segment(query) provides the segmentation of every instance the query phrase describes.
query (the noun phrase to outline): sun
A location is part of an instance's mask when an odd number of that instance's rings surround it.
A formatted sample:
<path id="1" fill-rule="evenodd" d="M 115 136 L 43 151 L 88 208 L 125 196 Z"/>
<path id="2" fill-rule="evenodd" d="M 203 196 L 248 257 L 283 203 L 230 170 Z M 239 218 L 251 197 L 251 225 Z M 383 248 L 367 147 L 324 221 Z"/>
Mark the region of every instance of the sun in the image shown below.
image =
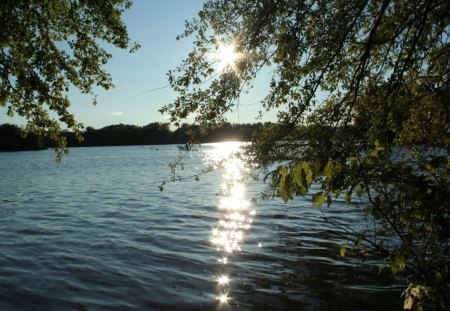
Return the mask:
<path id="1" fill-rule="evenodd" d="M 220 44 L 218 49 L 215 55 L 215 57 L 221 70 L 227 67 L 231 67 L 234 71 L 236 68 L 236 61 L 240 58 L 239 54 L 235 50 L 235 45 L 233 44 L 225 45 L 227 44 Z"/>

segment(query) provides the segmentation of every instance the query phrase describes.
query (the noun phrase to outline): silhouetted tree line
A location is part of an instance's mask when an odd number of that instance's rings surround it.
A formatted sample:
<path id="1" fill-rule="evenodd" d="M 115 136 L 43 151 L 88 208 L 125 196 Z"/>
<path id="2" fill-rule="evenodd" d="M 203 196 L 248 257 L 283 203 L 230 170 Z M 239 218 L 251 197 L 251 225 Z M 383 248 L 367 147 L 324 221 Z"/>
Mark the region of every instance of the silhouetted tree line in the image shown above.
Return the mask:
<path id="1" fill-rule="evenodd" d="M 48 140 L 36 134 L 28 133 L 30 134 L 25 135 L 22 129 L 15 125 L 8 124 L 0 125 L 0 151 L 15 151 L 32 150 L 36 150 L 48 148 Z"/>
<path id="2" fill-rule="evenodd" d="M 188 142 L 191 139 L 189 133 L 201 134 L 200 126 L 184 124 L 180 127 L 172 131 L 167 124 L 156 122 L 142 127 L 133 125 L 120 124 L 107 126 L 99 129 L 95 129 L 91 127 L 87 127 L 83 133 L 83 141 L 77 141 L 74 133 L 66 131 L 62 133 L 67 140 L 68 147 L 95 146 L 112 146 L 135 145 L 181 144 Z M 36 150 L 56 147 L 50 139 L 34 134 L 25 135 L 21 128 L 15 125 L 8 124 L 0 125 L 0 151 L 9 151 Z M 226 123 L 221 127 L 208 130 L 208 132 L 196 136 L 201 138 L 201 142 L 217 142 L 229 140 L 240 141 L 250 141 L 254 132 L 260 130 L 269 123 L 236 124 Z"/>

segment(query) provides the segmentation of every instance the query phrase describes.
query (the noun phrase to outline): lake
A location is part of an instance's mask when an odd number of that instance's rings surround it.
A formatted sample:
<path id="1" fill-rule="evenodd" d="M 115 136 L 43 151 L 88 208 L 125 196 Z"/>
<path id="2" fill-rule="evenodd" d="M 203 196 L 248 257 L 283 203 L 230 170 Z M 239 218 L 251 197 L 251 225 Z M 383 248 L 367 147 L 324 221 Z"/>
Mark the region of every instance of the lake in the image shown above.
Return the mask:
<path id="1" fill-rule="evenodd" d="M 59 165 L 52 150 L 0 153 L 0 310 L 374 310 L 401 309 L 401 284 L 388 277 L 376 277 L 378 268 L 372 258 L 340 257 L 339 251 L 345 242 L 337 229 L 322 219 L 320 210 L 312 206 L 311 197 L 299 198 L 285 204 L 278 198 L 263 200 L 259 196 L 265 185 L 260 181 L 240 181 L 245 171 L 242 163 L 226 155 L 238 144 L 221 143 L 202 145 L 198 151 L 185 152 L 184 169 L 178 172 L 182 179 L 174 183 L 168 182 L 161 193 L 158 186 L 170 177 L 169 162 L 174 160 L 180 152 L 176 145 L 73 148 Z M 322 208 L 326 215 L 345 224 L 360 226 L 361 208 L 338 202 L 331 207 Z M 199 182 L 192 178 L 213 161 L 228 158 L 223 169 L 199 176 Z"/>

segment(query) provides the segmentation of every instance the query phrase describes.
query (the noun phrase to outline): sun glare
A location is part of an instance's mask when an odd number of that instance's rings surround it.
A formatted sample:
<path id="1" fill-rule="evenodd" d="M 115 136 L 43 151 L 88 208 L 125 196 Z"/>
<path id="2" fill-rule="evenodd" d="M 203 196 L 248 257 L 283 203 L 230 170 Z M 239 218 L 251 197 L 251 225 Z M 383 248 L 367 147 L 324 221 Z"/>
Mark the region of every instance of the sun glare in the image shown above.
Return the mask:
<path id="1" fill-rule="evenodd" d="M 225 275 L 221 275 L 223 276 L 219 276 L 218 279 L 218 284 L 224 286 L 224 285 L 228 285 L 229 283 L 229 277 Z"/>
<path id="2" fill-rule="evenodd" d="M 223 294 L 218 297 L 216 298 L 218 299 L 220 303 L 224 304 L 228 302 L 229 298 L 227 294 Z"/>
<path id="3" fill-rule="evenodd" d="M 239 54 L 235 51 L 235 47 L 234 44 L 227 45 L 223 44 L 221 44 L 218 49 L 216 53 L 216 58 L 218 62 L 220 68 L 223 69 L 229 66 L 230 67 L 234 70 L 236 69 L 236 62 L 239 58 Z"/>
<path id="4" fill-rule="evenodd" d="M 215 149 L 210 150 L 208 154 L 208 159 L 212 160 L 213 161 L 219 161 L 227 158 L 231 158 L 233 154 L 237 152 L 243 144 L 242 142 L 235 142 L 231 141 L 229 142 L 224 142 L 217 144 L 210 144 L 215 147 L 213 148 Z M 228 161 L 226 162 L 227 170 L 230 170 L 230 167 L 236 167 L 233 173 L 237 173 L 241 168 L 240 167 L 236 161 Z M 229 162 L 233 162 L 234 163 L 229 163 Z"/>

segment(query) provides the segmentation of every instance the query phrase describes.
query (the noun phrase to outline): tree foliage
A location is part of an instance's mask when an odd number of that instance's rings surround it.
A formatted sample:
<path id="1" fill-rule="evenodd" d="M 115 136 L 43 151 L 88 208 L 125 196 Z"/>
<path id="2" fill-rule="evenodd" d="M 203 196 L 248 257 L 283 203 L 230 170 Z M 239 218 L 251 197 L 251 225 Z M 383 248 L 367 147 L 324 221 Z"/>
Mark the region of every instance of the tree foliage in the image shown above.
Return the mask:
<path id="1" fill-rule="evenodd" d="M 186 24 L 186 30 L 180 37 L 195 36 L 193 50 L 179 67 L 168 73 L 171 86 L 179 95 L 175 101 L 162 109 L 175 124 L 192 113 L 199 125 L 209 127 L 224 122 L 227 113 L 236 109 L 239 96 L 252 86 L 252 82 L 263 67 L 269 66 L 273 71 L 270 87 L 261 104 L 263 110 L 278 110 L 278 122 L 254 136 L 253 143 L 246 150 L 250 163 L 258 167 L 279 164 L 269 175 L 272 194 L 287 200 L 306 194 L 312 183 L 320 183 L 321 191 L 313 195 L 314 204 L 319 207 L 341 198 L 349 204 L 359 197 L 368 216 L 377 220 L 371 231 L 354 232 L 358 243 L 385 256 L 385 265 L 394 273 L 405 271 L 409 286 L 405 294 L 405 308 L 421 308 L 425 302 L 436 308 L 446 309 L 450 300 L 450 250 L 450 206 L 449 163 L 450 123 L 448 112 L 450 93 L 450 2 L 435 0 L 366 0 L 362 1 L 288 0 L 209 0 L 196 18 Z M 210 55 L 224 43 L 232 43 L 240 56 L 235 65 L 218 72 Z M 389 249 L 386 240 L 396 241 Z"/>
<path id="2" fill-rule="evenodd" d="M 27 119 L 27 131 L 48 136 L 57 143 L 58 147 L 64 147 L 66 142 L 61 134 L 61 124 L 78 134 L 82 126 L 69 111 L 70 102 L 67 96 L 70 87 L 74 86 L 84 93 L 93 95 L 94 87 L 98 86 L 107 89 L 113 86 L 111 76 L 102 68 L 112 56 L 101 45 L 102 41 L 123 49 L 129 48 L 129 39 L 126 28 L 121 19 L 122 13 L 132 5 L 130 0 L 91 1 L 83 0 L 46 1 L 2 0 L 0 4 L 0 105 L 7 108 L 8 116 L 18 115 Z M 139 47 L 135 44 L 130 51 Z"/>

